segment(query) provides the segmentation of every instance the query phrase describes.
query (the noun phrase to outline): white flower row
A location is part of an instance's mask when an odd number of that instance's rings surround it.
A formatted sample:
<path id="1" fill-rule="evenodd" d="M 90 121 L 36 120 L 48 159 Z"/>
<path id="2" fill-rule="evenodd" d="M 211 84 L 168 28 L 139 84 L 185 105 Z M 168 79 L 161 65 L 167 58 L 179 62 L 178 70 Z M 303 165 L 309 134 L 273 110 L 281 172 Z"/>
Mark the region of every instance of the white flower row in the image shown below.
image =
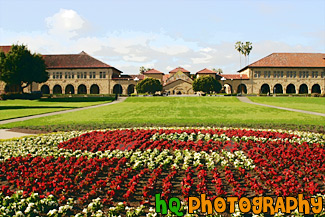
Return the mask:
<path id="1" fill-rule="evenodd" d="M 23 217 L 36 216 L 43 213 L 50 217 L 67 216 L 73 216 L 73 210 L 77 201 L 75 201 L 70 197 L 65 205 L 59 206 L 56 198 L 52 195 L 41 199 L 37 193 L 33 193 L 28 197 L 23 197 L 22 191 L 18 191 L 10 197 L 8 196 L 4 196 L 0 192 L 0 216 L 6 216 Z M 92 200 L 81 213 L 74 214 L 75 217 L 90 216 L 98 217 L 109 216 L 120 216 L 123 212 L 129 217 L 143 216 L 145 213 L 147 217 L 153 217 L 158 215 L 156 212 L 154 207 L 149 207 L 149 211 L 145 212 L 145 207 L 142 205 L 138 207 L 128 207 L 122 202 L 117 203 L 117 205 L 109 208 L 107 212 L 102 211 L 103 205 L 100 198 Z M 186 202 L 185 204 L 182 200 L 180 211 L 184 213 L 186 217 L 195 216 L 199 216 L 201 210 L 197 210 L 194 214 L 188 214 Z M 231 216 L 242 216 L 243 214 L 239 209 L 238 204 L 236 204 L 235 211 Z M 289 216 L 293 217 L 296 216 L 303 216 L 296 208 Z M 321 216 L 325 215 L 325 209 L 324 207 L 322 213 L 315 216 Z M 167 216 L 177 216 L 169 211 Z M 275 214 L 275 216 L 285 216 L 280 212 Z M 222 216 L 216 213 L 208 216 Z M 255 216 L 265 216 L 262 212 L 260 215 L 252 215 Z M 325 198 L 325 195 L 316 195 L 321 197 Z"/>
<path id="2" fill-rule="evenodd" d="M 240 137 L 238 136 L 229 137 L 224 134 L 219 135 L 217 134 L 212 134 L 212 135 L 208 133 L 206 134 L 200 132 L 196 133 L 191 133 L 189 134 L 185 132 L 182 133 L 178 133 L 164 134 L 166 133 L 161 134 L 157 133 L 152 136 L 151 139 L 155 141 L 160 140 L 170 140 L 187 141 L 191 140 L 192 141 L 199 141 L 197 140 L 207 141 L 211 140 L 216 141 L 236 141 L 234 142 L 246 141 L 250 140 L 255 142 L 258 141 L 265 143 L 269 141 L 279 141 L 277 140 L 286 141 L 287 141 L 291 143 L 297 142 L 295 143 L 301 144 L 304 142 L 306 142 L 310 144 L 315 143 L 325 144 L 325 139 L 324 135 L 320 134 L 308 133 L 296 133 L 297 136 L 295 136 L 291 139 L 287 138 L 279 138 L 275 139 L 262 137 L 250 136 L 249 137 L 245 136 Z"/>

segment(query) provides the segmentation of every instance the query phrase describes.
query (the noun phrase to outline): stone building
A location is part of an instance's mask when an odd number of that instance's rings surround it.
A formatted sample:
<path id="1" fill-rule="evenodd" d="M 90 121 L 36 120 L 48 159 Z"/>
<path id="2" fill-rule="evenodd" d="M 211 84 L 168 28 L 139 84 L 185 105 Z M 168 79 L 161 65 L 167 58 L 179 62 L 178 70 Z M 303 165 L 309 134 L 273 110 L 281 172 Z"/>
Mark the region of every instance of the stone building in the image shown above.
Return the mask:
<path id="1" fill-rule="evenodd" d="M 321 53 L 274 53 L 255 62 L 239 70 L 237 74 L 219 74 L 214 71 L 205 68 L 193 74 L 189 71 L 181 67 L 177 67 L 166 74 L 156 69 L 151 69 L 138 75 L 125 75 L 118 69 L 92 57 L 84 52 L 77 54 L 43 55 L 50 77 L 47 82 L 40 84 L 34 83 L 27 91 L 40 91 L 45 94 L 112 94 L 116 93 L 128 95 L 136 92 L 135 87 L 138 82 L 148 77 L 159 79 L 163 86 L 163 92 L 167 93 L 171 95 L 178 94 L 194 94 L 192 87 L 193 79 L 203 76 L 212 76 L 218 80 L 222 85 L 226 93 L 260 94 L 277 93 L 283 93 L 292 94 L 299 93 L 303 94 L 308 93 L 324 93 L 325 89 L 325 54 Z M 0 93 L 17 91 L 17 87 L 11 87 L 0 81 Z M 11 46 L 0 46 L 0 51 L 9 52 Z"/>
<path id="2" fill-rule="evenodd" d="M 277 93 L 296 94 L 319 93 L 324 93 L 325 89 L 325 53 L 273 53 L 239 70 L 239 74 L 248 79 L 242 81 L 244 93 Z"/>

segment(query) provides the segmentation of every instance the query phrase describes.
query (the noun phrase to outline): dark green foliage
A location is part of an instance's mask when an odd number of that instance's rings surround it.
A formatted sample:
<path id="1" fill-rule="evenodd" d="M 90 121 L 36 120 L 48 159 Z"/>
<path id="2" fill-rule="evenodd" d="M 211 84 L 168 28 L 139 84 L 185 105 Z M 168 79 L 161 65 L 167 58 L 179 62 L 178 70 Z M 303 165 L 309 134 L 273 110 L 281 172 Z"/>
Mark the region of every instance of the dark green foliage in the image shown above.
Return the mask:
<path id="1" fill-rule="evenodd" d="M 188 124 L 174 123 L 170 124 L 170 123 L 163 124 L 141 123 L 95 123 L 91 124 L 71 124 L 67 125 L 61 124 L 56 125 L 34 126 L 25 126 L 15 127 L 16 131 L 20 131 L 24 132 L 24 130 L 38 130 L 38 133 L 56 132 L 61 131 L 71 131 L 71 129 L 78 131 L 87 130 L 96 130 L 112 128 L 121 128 L 144 127 L 194 127 L 192 128 L 199 127 L 225 127 L 244 128 L 267 129 L 297 130 L 302 131 L 320 133 L 325 133 L 325 126 L 313 125 L 286 124 L 259 123 L 251 123 L 243 124 L 245 123 L 231 124 L 224 123 L 218 124 L 212 124 L 196 123 Z"/>
<path id="2" fill-rule="evenodd" d="M 6 54 L 0 51 L 0 79 L 6 83 L 12 85 L 20 85 L 20 92 L 23 92 L 23 89 L 28 86 L 33 82 L 40 83 L 46 82 L 48 79 L 48 73 L 46 70 L 46 66 L 44 61 L 41 55 L 33 53 L 32 55 L 25 45 L 12 45 L 11 50 Z"/>
<path id="3" fill-rule="evenodd" d="M 214 92 L 218 93 L 221 89 L 222 87 L 220 83 L 214 78 L 210 76 L 204 76 L 194 80 L 192 86 L 193 84 L 193 90 L 196 92 L 201 91 L 205 93 L 210 93 Z"/>
<path id="4" fill-rule="evenodd" d="M 158 91 L 160 91 L 162 90 L 162 86 L 161 82 L 157 79 L 153 78 L 146 78 L 137 84 L 136 87 L 137 93 L 146 93 L 153 94 Z"/>
<path id="5" fill-rule="evenodd" d="M 11 99 L 22 99 L 31 100 L 40 99 L 42 97 L 42 93 L 40 92 L 36 92 L 34 93 L 25 93 L 21 94 L 15 93 L 4 94 L 0 95 L 0 99 L 4 100 Z"/>

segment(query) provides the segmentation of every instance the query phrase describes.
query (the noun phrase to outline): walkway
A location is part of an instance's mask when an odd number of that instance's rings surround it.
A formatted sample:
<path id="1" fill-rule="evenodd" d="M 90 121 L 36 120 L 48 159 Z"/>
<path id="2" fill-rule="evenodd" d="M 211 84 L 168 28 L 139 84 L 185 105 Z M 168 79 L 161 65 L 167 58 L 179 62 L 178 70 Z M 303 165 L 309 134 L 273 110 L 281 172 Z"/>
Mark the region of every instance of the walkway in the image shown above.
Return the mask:
<path id="1" fill-rule="evenodd" d="M 316 112 L 301 110 L 289 108 L 287 108 L 276 106 L 264 104 L 252 102 L 249 98 L 245 97 L 237 97 L 241 102 L 248 103 L 261 106 L 269 107 L 279 109 L 290 111 L 298 112 L 303 113 L 314 115 L 322 116 L 325 117 L 325 114 Z"/>
<path id="2" fill-rule="evenodd" d="M 36 135 L 34 134 L 29 134 L 17 132 L 10 131 L 10 129 L 0 129 L 0 140 L 2 139 L 6 139 L 17 138 L 30 135 Z"/>
<path id="3" fill-rule="evenodd" d="M 78 111 L 94 108 L 110 105 L 122 102 L 128 97 L 119 97 L 118 100 L 112 102 L 96 105 L 86 107 L 71 109 L 62 111 L 58 111 L 49 113 L 42 114 L 30 116 L 17 118 L 6 120 L 0 121 L 0 125 L 5 124 L 22 121 L 28 120 L 36 118 L 51 116 L 61 114 Z"/>

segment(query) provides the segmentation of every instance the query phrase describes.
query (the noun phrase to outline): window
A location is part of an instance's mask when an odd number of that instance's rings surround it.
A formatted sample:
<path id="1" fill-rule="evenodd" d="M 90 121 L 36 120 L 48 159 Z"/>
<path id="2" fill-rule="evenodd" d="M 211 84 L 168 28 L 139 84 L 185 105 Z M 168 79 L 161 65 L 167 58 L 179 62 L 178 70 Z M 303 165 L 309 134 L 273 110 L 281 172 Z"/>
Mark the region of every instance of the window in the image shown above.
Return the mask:
<path id="1" fill-rule="evenodd" d="M 53 72 L 53 79 L 62 79 L 62 72 Z"/>
<path id="2" fill-rule="evenodd" d="M 318 76 L 318 72 L 317 71 L 313 71 L 312 74 L 312 78 L 317 78 Z"/>
<path id="3" fill-rule="evenodd" d="M 87 72 L 84 72 L 83 74 L 83 78 L 86 79 L 87 77 Z"/>
<path id="4" fill-rule="evenodd" d="M 270 78 L 271 74 L 271 72 L 269 71 L 264 71 L 264 78 Z"/>
<path id="5" fill-rule="evenodd" d="M 322 72 L 321 74 L 321 78 L 324 78 L 325 76 L 325 72 Z"/>
<path id="6" fill-rule="evenodd" d="M 52 73 L 52 78 L 55 79 L 55 72 Z"/>
<path id="7" fill-rule="evenodd" d="M 283 71 L 275 71 L 274 74 L 274 78 L 278 78 L 283 77 Z"/>
<path id="8" fill-rule="evenodd" d="M 269 76 L 269 71 L 264 71 L 264 78 L 270 77 Z"/>
<path id="9" fill-rule="evenodd" d="M 100 78 L 106 78 L 106 72 L 100 72 Z"/>
<path id="10" fill-rule="evenodd" d="M 89 78 L 96 78 L 96 73 L 94 72 L 90 72 L 89 74 Z"/>
<path id="11" fill-rule="evenodd" d="M 254 77 L 257 78 L 261 77 L 261 71 L 258 71 L 254 72 Z"/>
<path id="12" fill-rule="evenodd" d="M 79 80 L 80 76 L 80 72 L 77 72 L 77 77 Z"/>

